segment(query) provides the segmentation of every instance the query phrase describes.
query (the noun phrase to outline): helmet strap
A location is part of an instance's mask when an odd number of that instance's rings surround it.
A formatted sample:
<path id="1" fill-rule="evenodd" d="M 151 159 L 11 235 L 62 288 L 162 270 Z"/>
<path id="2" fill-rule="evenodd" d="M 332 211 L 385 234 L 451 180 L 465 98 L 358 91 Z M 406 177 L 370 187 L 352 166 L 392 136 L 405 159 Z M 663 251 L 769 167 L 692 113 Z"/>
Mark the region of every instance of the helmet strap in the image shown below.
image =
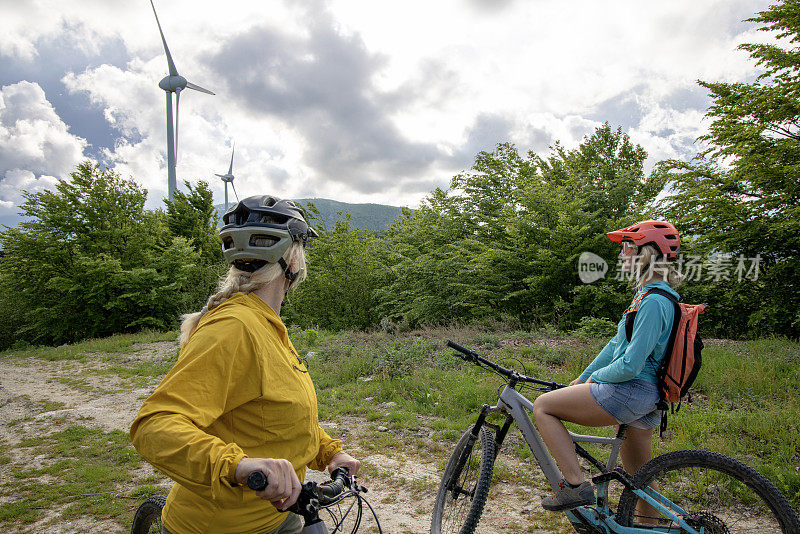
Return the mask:
<path id="1" fill-rule="evenodd" d="M 289 288 L 293 284 L 297 277 L 300 272 L 291 272 L 285 260 L 281 257 L 278 261 L 278 263 L 283 270 L 286 279 L 290 280 Z"/>

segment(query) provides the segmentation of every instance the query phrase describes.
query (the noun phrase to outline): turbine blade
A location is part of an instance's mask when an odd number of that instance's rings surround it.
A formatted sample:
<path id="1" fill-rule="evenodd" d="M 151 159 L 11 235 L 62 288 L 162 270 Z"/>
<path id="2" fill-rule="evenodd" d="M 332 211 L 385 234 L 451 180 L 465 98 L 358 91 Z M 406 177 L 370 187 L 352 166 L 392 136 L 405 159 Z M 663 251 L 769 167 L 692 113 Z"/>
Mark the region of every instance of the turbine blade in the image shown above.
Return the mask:
<path id="1" fill-rule="evenodd" d="M 214 95 L 216 94 L 211 91 L 203 88 L 197 85 L 190 82 L 187 82 L 187 83 L 186 87 L 190 89 L 196 90 L 207 94 Z"/>
<path id="2" fill-rule="evenodd" d="M 157 23 L 168 62 L 169 72 L 171 76 L 177 76 L 178 73 L 169 50 L 154 6 L 153 0 L 150 0 L 151 4 Z"/>
<path id="3" fill-rule="evenodd" d="M 233 188 L 234 193 L 236 196 L 237 202 L 239 202 L 238 193 L 236 191 L 235 187 L 233 183 L 233 181 L 230 182 L 232 188 Z"/>
<path id="4" fill-rule="evenodd" d="M 176 97 L 176 111 L 175 116 L 176 114 L 175 123 L 175 158 L 177 163 L 178 157 L 178 144 L 179 136 L 178 138 L 179 128 L 179 105 L 181 89 L 177 87 L 175 91 Z"/>
<path id="5" fill-rule="evenodd" d="M 235 146 L 234 144 L 232 151 L 232 153 L 230 165 L 228 174 L 232 175 L 233 160 L 234 158 Z"/>
<path id="6" fill-rule="evenodd" d="M 215 172 L 215 176 L 217 176 L 221 178 L 225 178 L 225 175 L 217 174 Z"/>

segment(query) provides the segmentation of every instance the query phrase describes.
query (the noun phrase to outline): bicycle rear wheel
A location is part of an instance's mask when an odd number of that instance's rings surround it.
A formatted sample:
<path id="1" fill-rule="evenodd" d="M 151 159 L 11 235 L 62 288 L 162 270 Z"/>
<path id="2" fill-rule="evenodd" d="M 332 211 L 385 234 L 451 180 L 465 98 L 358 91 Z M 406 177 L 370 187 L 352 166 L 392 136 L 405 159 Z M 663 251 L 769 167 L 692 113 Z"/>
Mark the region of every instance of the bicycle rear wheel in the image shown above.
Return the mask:
<path id="1" fill-rule="evenodd" d="M 166 497 L 162 495 L 154 495 L 145 500 L 139 507 L 135 514 L 131 531 L 131 534 L 161 534 L 162 530 L 161 517 L 161 513 L 166 501 Z"/>
<path id="2" fill-rule="evenodd" d="M 435 500 L 431 528 L 431 534 L 473 534 L 478 523 L 487 497 L 495 459 L 495 443 L 493 435 L 486 427 L 482 427 L 477 437 L 472 436 L 471 428 L 464 433 L 456 446 L 448 462 Z"/>
<path id="3" fill-rule="evenodd" d="M 765 477 L 750 467 L 732 458 L 708 451 L 688 450 L 664 454 L 645 464 L 635 475 L 633 480 L 636 487 L 643 488 L 653 483 L 657 484 L 657 491 L 686 512 L 682 517 L 692 528 L 704 527 L 707 534 L 761 533 L 767 534 L 778 533 L 786 534 L 800 532 L 800 523 L 793 509 L 781 492 Z M 621 498 L 616 519 L 622 525 L 629 526 L 649 524 L 674 527 L 674 523 L 659 513 L 656 517 L 639 515 L 636 511 L 638 497 L 629 489 L 625 489 Z"/>

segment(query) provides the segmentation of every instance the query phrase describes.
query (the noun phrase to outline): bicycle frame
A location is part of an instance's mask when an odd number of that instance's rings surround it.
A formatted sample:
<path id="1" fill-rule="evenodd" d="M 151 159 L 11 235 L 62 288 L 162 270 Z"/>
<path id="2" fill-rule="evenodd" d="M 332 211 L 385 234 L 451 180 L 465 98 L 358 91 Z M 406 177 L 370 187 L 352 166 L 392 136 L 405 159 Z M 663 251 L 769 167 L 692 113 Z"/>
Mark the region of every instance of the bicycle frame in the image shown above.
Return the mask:
<path id="1" fill-rule="evenodd" d="M 602 472 L 592 478 L 597 488 L 597 505 L 593 507 L 580 507 L 566 512 L 570 521 L 578 527 L 582 525 L 586 532 L 611 532 L 622 534 L 660 533 L 665 534 L 676 533 L 703 534 L 687 524 L 682 517 L 687 512 L 651 488 L 635 489 L 634 493 L 645 500 L 672 521 L 674 526 L 661 528 L 655 527 L 645 529 L 618 525 L 608 504 L 608 482 L 614 478 L 631 487 L 629 476 L 616 468 L 627 425 L 621 425 L 617 435 L 612 438 L 598 436 L 569 433 L 576 447 L 576 451 Z M 486 425 L 496 430 L 497 452 L 513 422 L 517 424 L 527 444 L 552 488 L 556 491 L 562 475 L 535 425 L 531 420 L 527 412 L 533 410 L 533 403 L 515 389 L 516 381 L 511 381 L 501 392 L 496 406 L 484 405 L 478 419 L 473 428 L 472 434 L 476 439 L 481 426 Z M 581 447 L 579 443 L 592 443 L 611 446 L 608 462 L 604 465 Z M 502 413 L 507 417 L 502 427 L 485 421 L 490 413 Z"/>

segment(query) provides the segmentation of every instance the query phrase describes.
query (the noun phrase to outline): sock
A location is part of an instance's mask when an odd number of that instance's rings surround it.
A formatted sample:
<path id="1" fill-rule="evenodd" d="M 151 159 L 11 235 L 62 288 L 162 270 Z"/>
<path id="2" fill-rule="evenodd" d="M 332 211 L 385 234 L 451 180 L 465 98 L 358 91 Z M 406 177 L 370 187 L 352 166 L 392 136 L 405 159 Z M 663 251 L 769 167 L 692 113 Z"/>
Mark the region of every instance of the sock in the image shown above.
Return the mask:
<path id="1" fill-rule="evenodd" d="M 565 481 L 569 487 L 573 488 L 573 489 L 577 488 L 583 484 L 584 483 L 578 484 L 572 484 L 566 481 Z"/>

